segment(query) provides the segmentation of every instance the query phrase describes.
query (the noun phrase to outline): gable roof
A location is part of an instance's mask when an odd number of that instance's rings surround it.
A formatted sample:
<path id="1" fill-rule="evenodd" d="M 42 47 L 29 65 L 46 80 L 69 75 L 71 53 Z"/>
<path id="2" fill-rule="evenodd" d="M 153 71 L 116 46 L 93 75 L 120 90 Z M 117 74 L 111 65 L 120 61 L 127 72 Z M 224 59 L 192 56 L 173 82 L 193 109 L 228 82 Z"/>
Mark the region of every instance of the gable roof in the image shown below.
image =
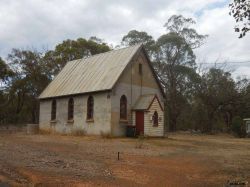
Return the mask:
<path id="1" fill-rule="evenodd" d="M 160 102 L 159 101 L 158 97 L 156 97 L 158 96 L 153 94 L 149 94 L 147 95 L 141 95 L 137 101 L 136 102 L 133 108 L 133 110 L 149 110 L 149 109 L 156 98 L 156 100 L 157 100 L 159 104 L 161 109 L 163 110 L 163 109 Z"/>
<path id="2" fill-rule="evenodd" d="M 143 49 L 142 44 L 129 47 L 111 51 L 91 56 L 91 57 L 81 59 L 68 62 L 65 66 L 49 85 L 48 85 L 38 98 L 41 99 L 71 95 L 103 91 L 107 91 L 112 89 L 127 66 L 132 59 L 139 50 Z M 160 87 L 162 92 L 162 88 L 156 76 L 155 77 Z M 154 75 L 156 74 L 151 67 Z M 145 53 L 145 50 L 142 51 Z"/>

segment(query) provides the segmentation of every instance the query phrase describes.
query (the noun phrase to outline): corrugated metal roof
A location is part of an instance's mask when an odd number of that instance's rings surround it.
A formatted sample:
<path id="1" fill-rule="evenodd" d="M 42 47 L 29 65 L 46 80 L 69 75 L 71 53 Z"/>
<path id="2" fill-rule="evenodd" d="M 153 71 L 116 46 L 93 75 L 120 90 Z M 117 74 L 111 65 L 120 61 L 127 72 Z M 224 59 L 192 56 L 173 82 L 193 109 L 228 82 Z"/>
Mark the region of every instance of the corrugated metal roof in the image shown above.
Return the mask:
<path id="1" fill-rule="evenodd" d="M 131 59 L 141 46 L 142 45 L 137 45 L 125 48 L 111 51 L 103 53 L 86 58 L 81 59 L 68 62 L 58 75 L 55 78 L 46 88 L 39 97 L 41 99 L 45 98 L 62 96 L 76 94 L 84 93 L 93 92 L 112 89 L 112 88 Z"/>
<path id="2" fill-rule="evenodd" d="M 154 100 L 155 95 L 154 94 L 150 94 L 148 95 L 144 95 L 140 96 L 140 97 L 136 102 L 133 108 L 133 110 L 147 110 L 152 102 L 153 98 Z"/>

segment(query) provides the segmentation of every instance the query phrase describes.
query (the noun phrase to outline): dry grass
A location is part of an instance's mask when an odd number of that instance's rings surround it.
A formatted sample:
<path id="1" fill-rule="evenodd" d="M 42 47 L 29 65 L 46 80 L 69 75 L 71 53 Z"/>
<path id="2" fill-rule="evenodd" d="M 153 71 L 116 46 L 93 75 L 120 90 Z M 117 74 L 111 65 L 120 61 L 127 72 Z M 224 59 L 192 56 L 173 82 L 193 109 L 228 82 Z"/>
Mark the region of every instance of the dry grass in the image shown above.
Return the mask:
<path id="1" fill-rule="evenodd" d="M 101 137 L 93 136 L 72 136 L 50 135 L 45 133 L 37 135 L 28 135 L 20 134 L 1 134 L 0 139 L 0 181 L 7 181 L 11 184 L 15 184 L 26 185 L 35 184 L 68 186 L 69 184 L 73 186 L 84 185 L 94 186 L 98 185 L 111 186 L 139 186 L 143 185 L 150 186 L 222 186 L 226 184 L 228 180 L 233 181 L 246 181 L 250 182 L 250 139 L 241 139 L 226 135 L 211 135 L 169 134 L 167 138 L 158 139 L 156 138 L 141 138 L 137 139 L 121 138 L 113 138 L 105 134 Z M 120 152 L 120 161 L 117 160 L 117 152 Z"/>
<path id="2" fill-rule="evenodd" d="M 86 134 L 86 130 L 82 129 L 75 129 L 77 130 L 73 130 L 72 135 L 77 136 L 85 136 Z"/>
<path id="3" fill-rule="evenodd" d="M 101 130 L 101 134 L 100 132 L 101 137 L 105 139 L 109 139 L 114 138 L 110 133 L 102 132 Z"/>

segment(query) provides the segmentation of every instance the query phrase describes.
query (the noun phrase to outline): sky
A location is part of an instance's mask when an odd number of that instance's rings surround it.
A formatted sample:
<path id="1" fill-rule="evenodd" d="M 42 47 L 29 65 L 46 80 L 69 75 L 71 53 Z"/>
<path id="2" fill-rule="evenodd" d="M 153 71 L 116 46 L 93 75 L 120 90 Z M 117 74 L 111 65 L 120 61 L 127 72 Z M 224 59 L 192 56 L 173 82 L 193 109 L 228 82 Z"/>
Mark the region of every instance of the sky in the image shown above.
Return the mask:
<path id="1" fill-rule="evenodd" d="M 231 70 L 234 76 L 246 76 L 250 77 L 250 32 L 242 39 L 238 39 L 238 33 L 234 33 L 235 20 L 229 14 L 229 9 L 228 5 L 232 0 L 135 0 L 43 0 L 0 0 L 0 56 L 5 58 L 12 48 L 30 49 L 34 48 L 40 50 L 54 49 L 55 45 L 67 39 L 76 39 L 80 37 L 87 38 L 95 36 L 114 46 L 119 44 L 122 37 L 132 30 L 145 31 L 156 39 L 161 35 L 167 33 L 163 26 L 171 15 L 178 14 L 192 18 L 196 21 L 195 29 L 201 34 L 208 34 L 209 36 L 204 45 L 195 51 L 197 58 L 197 62 L 208 63 L 221 63 L 226 62 L 227 68 Z"/>

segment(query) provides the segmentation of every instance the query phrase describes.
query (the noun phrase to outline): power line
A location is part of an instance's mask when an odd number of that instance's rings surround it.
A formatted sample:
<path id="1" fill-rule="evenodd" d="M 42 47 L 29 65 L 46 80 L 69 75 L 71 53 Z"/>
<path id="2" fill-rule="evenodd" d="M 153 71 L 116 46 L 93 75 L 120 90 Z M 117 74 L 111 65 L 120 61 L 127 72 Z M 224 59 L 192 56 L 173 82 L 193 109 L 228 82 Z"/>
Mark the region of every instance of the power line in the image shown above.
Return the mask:
<path id="1" fill-rule="evenodd" d="M 208 63 L 205 62 L 199 63 L 196 64 L 208 64 L 210 65 L 211 63 L 211 65 L 218 64 L 250 64 L 250 60 L 248 61 L 241 61 L 235 62 L 231 61 L 233 62 L 227 62 L 229 61 L 222 62 Z"/>

